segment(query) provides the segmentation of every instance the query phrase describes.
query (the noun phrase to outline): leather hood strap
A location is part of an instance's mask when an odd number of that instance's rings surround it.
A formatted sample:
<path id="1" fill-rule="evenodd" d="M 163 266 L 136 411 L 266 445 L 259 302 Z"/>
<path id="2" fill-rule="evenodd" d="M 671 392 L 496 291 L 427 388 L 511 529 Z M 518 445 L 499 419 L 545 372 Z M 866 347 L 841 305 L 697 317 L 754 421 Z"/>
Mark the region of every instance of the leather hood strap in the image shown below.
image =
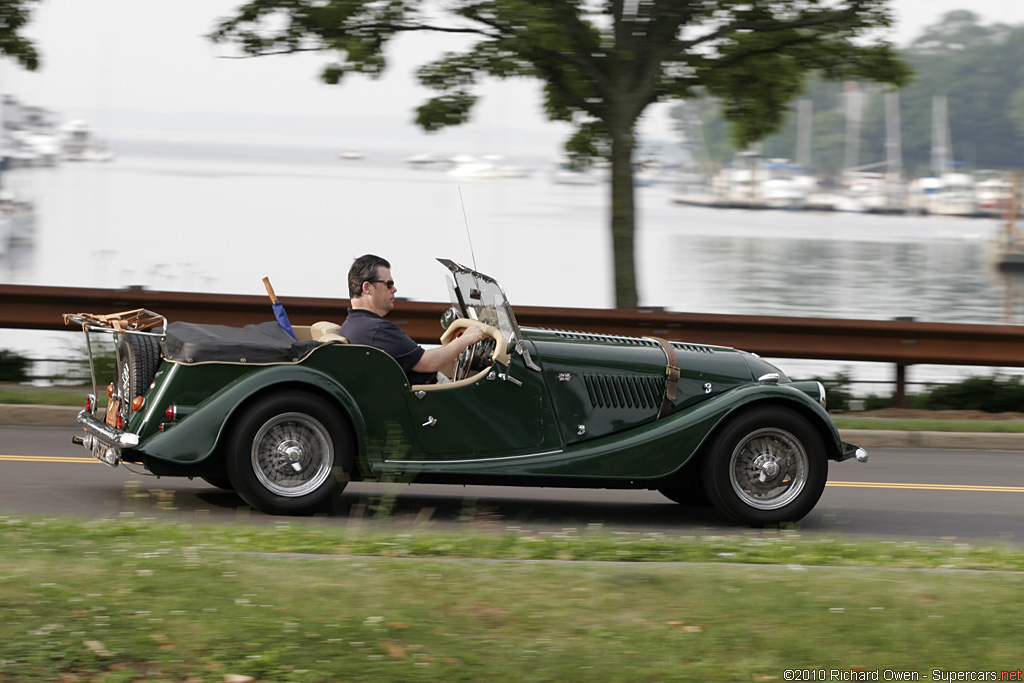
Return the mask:
<path id="1" fill-rule="evenodd" d="M 645 337 L 656 342 L 662 347 L 667 359 L 666 374 L 667 378 L 660 408 L 657 419 L 660 419 L 668 415 L 676 399 L 676 389 L 678 380 L 680 376 L 680 370 L 677 364 L 677 356 L 674 348 L 670 342 L 664 339 L 656 337 Z"/>

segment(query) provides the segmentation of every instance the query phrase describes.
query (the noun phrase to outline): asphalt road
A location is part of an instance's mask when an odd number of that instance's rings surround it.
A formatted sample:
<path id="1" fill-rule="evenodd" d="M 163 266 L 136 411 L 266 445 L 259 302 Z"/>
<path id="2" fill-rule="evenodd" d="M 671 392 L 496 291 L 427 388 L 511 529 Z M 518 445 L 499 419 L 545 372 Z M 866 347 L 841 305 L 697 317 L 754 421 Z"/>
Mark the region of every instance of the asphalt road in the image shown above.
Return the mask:
<path id="1" fill-rule="evenodd" d="M 802 533 L 835 537 L 978 542 L 997 540 L 1024 546 L 1024 453 L 976 450 L 872 449 L 869 463 L 830 463 L 829 485 L 816 508 L 795 527 Z M 651 531 L 687 535 L 750 533 L 729 524 L 712 509 L 680 506 L 651 491 L 624 491 L 423 485 L 390 485 L 355 483 L 347 488 L 335 513 L 311 518 L 290 518 L 296 523 L 338 524 L 375 523 L 413 526 L 483 524 L 493 527 L 545 530 L 598 525 L 613 531 Z M 113 518 L 124 515 L 194 521 L 274 523 L 280 519 L 249 510 L 236 494 L 211 487 L 201 480 L 161 478 L 130 472 L 124 466 L 113 469 L 92 459 L 83 448 L 70 442 L 79 429 L 0 426 L 0 515 L 67 515 L 85 518 Z"/>

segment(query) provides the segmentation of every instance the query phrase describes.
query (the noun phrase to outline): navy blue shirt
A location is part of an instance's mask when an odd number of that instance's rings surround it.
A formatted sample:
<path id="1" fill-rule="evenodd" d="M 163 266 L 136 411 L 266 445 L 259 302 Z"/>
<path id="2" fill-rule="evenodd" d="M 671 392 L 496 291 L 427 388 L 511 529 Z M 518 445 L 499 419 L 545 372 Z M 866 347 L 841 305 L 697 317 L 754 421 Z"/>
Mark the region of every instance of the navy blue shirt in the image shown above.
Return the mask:
<path id="1" fill-rule="evenodd" d="M 405 372 L 411 384 L 423 384 L 434 383 L 437 377 L 436 373 L 425 373 L 413 371 L 413 367 L 417 364 L 424 353 L 424 349 L 413 341 L 399 326 L 369 310 L 349 308 L 345 322 L 341 325 L 340 334 L 347 338 L 350 343 L 373 346 L 384 351 L 396 360 Z"/>

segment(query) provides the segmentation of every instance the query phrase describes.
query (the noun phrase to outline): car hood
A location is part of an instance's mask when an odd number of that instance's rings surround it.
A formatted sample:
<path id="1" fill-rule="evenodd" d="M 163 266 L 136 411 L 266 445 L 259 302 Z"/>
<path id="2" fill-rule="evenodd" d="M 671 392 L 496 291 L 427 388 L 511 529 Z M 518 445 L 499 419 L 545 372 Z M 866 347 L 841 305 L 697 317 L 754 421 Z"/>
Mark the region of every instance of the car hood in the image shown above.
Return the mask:
<path id="1" fill-rule="evenodd" d="M 659 343 L 653 339 L 551 329 L 523 328 L 523 336 L 531 348 L 531 355 L 544 374 L 565 440 L 569 442 L 606 435 L 655 420 L 660 407 L 666 381 L 667 358 Z M 767 375 L 777 374 L 781 383 L 790 381 L 778 368 L 752 354 L 721 346 L 672 342 L 680 372 L 673 412 L 682 410 L 739 386 L 753 382 Z"/>

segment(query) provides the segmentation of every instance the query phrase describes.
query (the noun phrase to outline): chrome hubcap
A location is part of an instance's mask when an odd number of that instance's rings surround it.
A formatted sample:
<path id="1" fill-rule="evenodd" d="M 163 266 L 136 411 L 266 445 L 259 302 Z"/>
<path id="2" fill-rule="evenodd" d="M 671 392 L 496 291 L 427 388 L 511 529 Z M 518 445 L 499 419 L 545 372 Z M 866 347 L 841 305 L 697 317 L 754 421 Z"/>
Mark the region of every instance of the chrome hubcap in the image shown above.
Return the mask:
<path id="1" fill-rule="evenodd" d="M 764 454 L 755 459 L 752 464 L 754 471 L 758 471 L 757 478 L 761 483 L 765 483 L 776 478 L 779 474 L 781 470 L 780 465 L 773 455 L 769 454 Z"/>
<path id="2" fill-rule="evenodd" d="M 303 451 L 302 445 L 298 442 L 293 440 L 289 440 L 281 443 L 277 449 L 284 462 L 288 462 L 296 472 L 301 471 L 302 467 Z"/>
<path id="3" fill-rule="evenodd" d="M 744 504 L 760 510 L 772 510 L 780 508 L 794 501 L 806 486 L 809 469 L 809 459 L 803 444 L 789 432 L 778 428 L 764 428 L 751 433 L 738 443 L 731 456 L 729 471 L 731 487 Z"/>
<path id="4" fill-rule="evenodd" d="M 299 497 L 315 491 L 331 476 L 334 459 L 333 442 L 328 431 L 318 420 L 304 413 L 286 413 L 270 418 L 258 431 L 253 441 L 251 453 L 251 462 L 254 473 L 262 486 L 272 493 L 284 497 Z"/>

